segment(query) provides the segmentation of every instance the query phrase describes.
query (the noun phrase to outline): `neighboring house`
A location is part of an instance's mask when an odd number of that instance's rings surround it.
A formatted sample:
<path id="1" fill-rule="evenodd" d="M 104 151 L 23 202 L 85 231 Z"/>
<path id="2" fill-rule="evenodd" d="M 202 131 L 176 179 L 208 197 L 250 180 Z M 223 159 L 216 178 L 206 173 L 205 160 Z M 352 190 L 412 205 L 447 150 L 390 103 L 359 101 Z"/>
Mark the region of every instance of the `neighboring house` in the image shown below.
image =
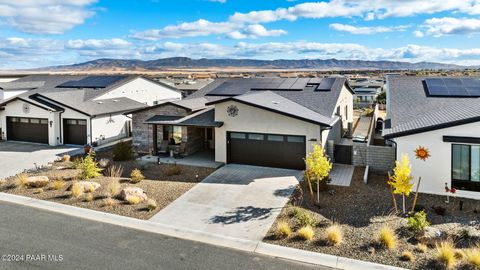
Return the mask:
<path id="1" fill-rule="evenodd" d="M 457 196 L 480 199 L 480 80 L 476 78 L 449 78 L 445 77 L 435 78 L 393 76 L 388 78 L 387 85 L 387 118 L 384 124 L 383 136 L 393 141 L 397 148 L 397 159 L 403 152 L 409 155 L 412 167 L 412 174 L 415 178 L 422 177 L 420 192 L 445 195 L 445 183 L 450 187 L 458 189 Z M 431 157 L 424 161 L 415 158 L 414 151 L 419 145 L 429 149 Z"/>
<path id="2" fill-rule="evenodd" d="M 344 78 L 246 78 L 244 79 L 219 79 L 196 92 L 184 100 L 162 104 L 129 112 L 132 116 L 133 126 L 133 143 L 137 151 L 151 153 L 165 152 L 165 148 L 186 155 L 209 149 L 214 149 L 215 161 L 225 163 L 236 163 L 276 167 L 303 169 L 305 155 L 312 151 L 313 144 L 320 143 L 326 148 L 328 140 L 331 145 L 340 141 L 343 135 L 351 132 L 351 124 L 353 120 L 353 93 Z"/>
<path id="3" fill-rule="evenodd" d="M 201 89 L 206 86 L 212 82 L 213 82 L 213 79 L 197 79 L 193 80 L 181 79 L 170 79 L 166 78 L 168 79 L 158 79 L 158 81 L 172 86 L 174 87 L 181 92 L 183 97 L 186 97 Z"/>
<path id="4" fill-rule="evenodd" d="M 8 140 L 41 143 L 52 145 L 72 144 L 76 145 L 91 144 L 101 144 L 129 136 L 131 131 L 131 120 L 129 116 L 122 114 L 127 111 L 146 107 L 156 101 L 161 102 L 180 99 L 181 94 L 172 88 L 164 86 L 138 76 L 84 76 L 62 75 L 36 75 L 24 77 L 14 81 L 0 83 L 0 88 L 16 90 L 18 94 L 0 102 L 0 126 L 2 138 Z"/>
<path id="5" fill-rule="evenodd" d="M 366 79 L 364 80 L 356 80 L 350 83 L 351 86 L 354 92 L 354 107 L 358 108 L 362 108 L 371 107 L 375 104 L 377 95 L 384 91 L 384 84 L 383 80 L 370 80 Z"/>

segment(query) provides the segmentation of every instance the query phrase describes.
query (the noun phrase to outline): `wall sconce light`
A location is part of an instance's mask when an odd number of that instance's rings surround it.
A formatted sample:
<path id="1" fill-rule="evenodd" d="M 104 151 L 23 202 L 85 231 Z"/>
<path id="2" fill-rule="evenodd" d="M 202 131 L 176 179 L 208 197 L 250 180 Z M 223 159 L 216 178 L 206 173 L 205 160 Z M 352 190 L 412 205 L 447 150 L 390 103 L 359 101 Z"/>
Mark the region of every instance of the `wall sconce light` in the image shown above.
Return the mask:
<path id="1" fill-rule="evenodd" d="M 49 121 L 49 126 L 52 127 L 53 125 L 53 121 Z"/>

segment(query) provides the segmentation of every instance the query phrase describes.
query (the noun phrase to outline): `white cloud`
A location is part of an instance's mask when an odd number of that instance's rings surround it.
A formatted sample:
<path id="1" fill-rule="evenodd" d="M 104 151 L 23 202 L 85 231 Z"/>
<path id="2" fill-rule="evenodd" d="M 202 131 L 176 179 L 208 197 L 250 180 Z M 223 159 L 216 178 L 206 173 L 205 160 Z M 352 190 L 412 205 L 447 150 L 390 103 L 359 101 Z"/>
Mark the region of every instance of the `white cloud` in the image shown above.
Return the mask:
<path id="1" fill-rule="evenodd" d="M 3 23 L 12 27 L 22 32 L 34 34 L 61 34 L 77 25 L 83 24 L 86 19 L 92 16 L 94 12 L 86 7 L 97 0 L 40 0 L 36 1 L 32 0 L 19 0 L 15 1 L 7 0 L 0 0 L 0 19 Z"/>
<path id="2" fill-rule="evenodd" d="M 221 4 L 228 2 L 225 0 L 209 0 L 210 2 L 214 2 L 223 3 Z"/>
<path id="3" fill-rule="evenodd" d="M 445 35 L 449 35 L 464 34 L 468 35 L 478 33 L 480 32 L 480 19 L 464 18 L 460 18 L 445 17 L 441 18 L 434 18 L 426 20 L 424 24 L 420 27 L 424 30 L 417 30 L 417 36 L 422 36 L 427 35 L 431 36 L 438 37 Z"/>
<path id="4" fill-rule="evenodd" d="M 136 49 L 136 46 L 126 40 L 117 38 L 112 39 L 91 39 L 83 40 L 79 39 L 73 40 L 68 40 L 65 45 L 65 49 L 75 51 L 82 56 L 97 57 L 112 57 L 121 58 L 128 57 L 135 58 L 140 56 Z"/>
<path id="5" fill-rule="evenodd" d="M 288 32 L 280 29 L 268 30 L 263 26 L 259 24 L 255 24 L 253 25 L 249 25 L 245 27 L 243 31 L 235 31 L 227 34 L 228 37 L 234 39 L 244 39 L 249 38 L 254 39 L 260 37 L 267 37 L 284 35 Z"/>
<path id="6" fill-rule="evenodd" d="M 390 32 L 399 31 L 406 31 L 404 30 L 408 28 L 411 27 L 406 25 L 394 26 L 385 26 L 365 27 L 361 27 L 350 25 L 344 24 L 334 23 L 329 25 L 329 27 L 337 31 L 341 31 L 351 33 L 349 34 L 364 35 L 368 35 L 373 34 Z"/>

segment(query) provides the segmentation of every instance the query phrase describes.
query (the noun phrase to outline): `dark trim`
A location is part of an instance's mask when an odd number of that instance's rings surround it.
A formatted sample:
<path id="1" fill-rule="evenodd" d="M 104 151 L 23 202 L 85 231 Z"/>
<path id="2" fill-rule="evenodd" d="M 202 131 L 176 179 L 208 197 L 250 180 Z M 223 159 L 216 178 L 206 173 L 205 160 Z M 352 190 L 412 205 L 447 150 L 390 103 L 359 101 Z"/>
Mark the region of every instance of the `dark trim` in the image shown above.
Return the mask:
<path id="1" fill-rule="evenodd" d="M 0 104 L 0 106 L 3 106 L 14 101 L 20 100 L 24 102 L 28 103 L 39 108 L 49 111 L 53 111 L 52 108 L 47 108 L 39 105 L 20 97 L 16 97 L 12 99 L 11 99 L 4 103 Z"/>
<path id="2" fill-rule="evenodd" d="M 143 108 L 132 110 L 127 111 L 123 114 L 131 114 L 144 111 L 147 110 L 153 109 L 166 105 L 170 105 L 185 109 L 190 112 L 193 110 L 191 109 L 181 105 L 171 102 L 173 101 L 167 101 L 167 102 L 151 106 L 148 106 Z"/>
<path id="3" fill-rule="evenodd" d="M 451 175 L 451 186 L 454 187 L 459 190 L 472 191 L 476 192 L 480 190 L 480 182 L 476 182 L 471 180 L 472 177 L 471 174 L 471 145 L 466 145 L 469 146 L 469 156 L 468 154 L 469 160 L 469 178 L 470 180 L 464 180 L 454 179 L 453 176 L 453 146 L 456 145 L 462 145 L 460 144 L 451 144 L 451 169 L 450 167 Z"/>
<path id="4" fill-rule="evenodd" d="M 431 126 L 414 129 L 406 131 L 393 133 L 382 136 L 385 138 L 393 138 L 405 136 L 420 133 L 436 130 L 444 128 L 452 127 L 460 125 L 467 124 L 480 121 L 480 116 L 476 116 L 476 117 L 469 118 L 450 122 Z"/>
<path id="5" fill-rule="evenodd" d="M 476 144 L 480 144 L 480 138 L 478 137 L 470 137 L 452 136 L 443 136 L 443 142 L 463 143 L 469 143 Z"/>
<path id="6" fill-rule="evenodd" d="M 85 115 L 87 116 L 91 116 L 91 115 L 85 112 L 79 110 L 70 106 L 66 105 L 62 103 L 47 97 L 37 93 L 28 97 L 31 98 L 33 96 L 41 96 L 43 98 L 47 99 L 47 100 L 52 102 L 57 103 L 64 107 L 75 111 Z"/>
<path id="7" fill-rule="evenodd" d="M 51 108 L 56 111 L 60 111 L 63 112 L 64 110 L 64 109 L 51 103 L 41 99 L 36 95 L 30 95 L 29 98 L 41 104 Z"/>
<path id="8" fill-rule="evenodd" d="M 155 125 L 167 125 L 176 126 L 195 127 L 208 127 L 210 128 L 215 127 L 219 127 L 223 126 L 224 122 L 217 121 L 216 120 L 215 125 L 206 125 L 190 124 L 176 123 L 162 122 L 158 121 L 160 122 L 144 122 L 144 124 Z"/>

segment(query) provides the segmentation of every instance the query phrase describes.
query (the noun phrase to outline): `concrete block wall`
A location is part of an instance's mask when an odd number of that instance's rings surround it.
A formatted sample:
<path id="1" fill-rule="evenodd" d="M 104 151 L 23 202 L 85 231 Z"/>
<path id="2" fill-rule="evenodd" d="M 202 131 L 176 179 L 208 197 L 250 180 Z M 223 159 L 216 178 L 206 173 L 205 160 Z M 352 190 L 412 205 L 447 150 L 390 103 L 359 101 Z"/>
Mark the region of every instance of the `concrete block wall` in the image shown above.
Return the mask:
<path id="1" fill-rule="evenodd" d="M 387 146 L 380 146 L 370 145 L 358 143 L 354 143 L 353 148 L 353 156 L 352 161 L 353 165 L 358 166 L 370 166 L 370 170 L 375 171 L 380 171 L 384 172 L 392 170 L 394 166 L 396 157 L 395 156 L 395 148 Z"/>

